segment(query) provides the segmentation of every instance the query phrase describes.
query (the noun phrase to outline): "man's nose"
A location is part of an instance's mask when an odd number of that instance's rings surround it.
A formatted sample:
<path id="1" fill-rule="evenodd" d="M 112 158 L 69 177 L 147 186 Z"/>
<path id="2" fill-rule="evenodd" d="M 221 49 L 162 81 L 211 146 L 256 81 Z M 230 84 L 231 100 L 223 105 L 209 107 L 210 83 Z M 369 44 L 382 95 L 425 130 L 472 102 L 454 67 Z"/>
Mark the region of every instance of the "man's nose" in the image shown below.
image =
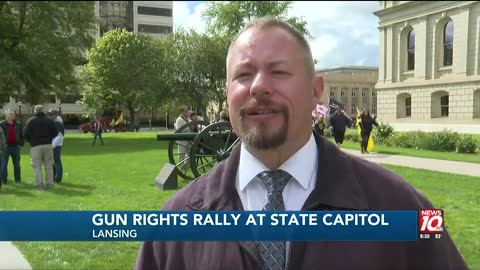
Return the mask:
<path id="1" fill-rule="evenodd" d="M 258 72 L 254 78 L 254 79 L 250 87 L 250 95 L 252 96 L 256 96 L 271 95 L 272 93 L 272 84 L 270 76 L 268 76 L 268 74 L 264 72 Z"/>

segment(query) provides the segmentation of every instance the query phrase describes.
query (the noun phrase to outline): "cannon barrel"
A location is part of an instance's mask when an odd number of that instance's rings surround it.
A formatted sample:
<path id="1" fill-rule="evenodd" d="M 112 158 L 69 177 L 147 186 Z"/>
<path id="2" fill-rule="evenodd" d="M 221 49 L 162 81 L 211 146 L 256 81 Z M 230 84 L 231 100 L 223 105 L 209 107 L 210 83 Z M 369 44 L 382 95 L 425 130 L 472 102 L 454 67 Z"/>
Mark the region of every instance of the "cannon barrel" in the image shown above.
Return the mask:
<path id="1" fill-rule="evenodd" d="M 197 133 L 174 133 L 170 134 L 157 134 L 157 140 L 160 141 L 193 141 L 196 137 L 199 134 Z"/>
<path id="2" fill-rule="evenodd" d="M 160 141 L 193 141 L 199 133 L 174 133 L 170 134 L 157 134 L 157 140 Z M 220 132 L 216 131 L 212 131 L 208 133 L 211 135 L 216 137 L 220 136 L 224 138 L 226 138 L 230 135 L 231 136 L 236 136 L 235 132 L 228 130 L 227 130 Z"/>

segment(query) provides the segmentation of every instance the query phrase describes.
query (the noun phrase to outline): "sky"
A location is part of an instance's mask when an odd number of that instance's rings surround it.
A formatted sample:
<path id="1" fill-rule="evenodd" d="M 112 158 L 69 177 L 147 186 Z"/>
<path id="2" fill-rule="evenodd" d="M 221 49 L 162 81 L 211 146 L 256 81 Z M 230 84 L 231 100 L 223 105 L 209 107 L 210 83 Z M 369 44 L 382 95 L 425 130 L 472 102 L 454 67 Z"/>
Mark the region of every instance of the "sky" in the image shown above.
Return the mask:
<path id="1" fill-rule="evenodd" d="M 373 13 L 378 7 L 378 1 L 353 2 L 345 1 L 323 1 L 319 2 L 309 1 L 294 1 L 288 14 L 292 16 L 303 17 L 307 22 L 307 28 L 312 36 L 309 40 L 313 56 L 318 62 L 316 68 L 332 68 L 344 66 L 378 66 L 379 48 L 378 18 Z M 197 31 L 204 33 L 206 24 L 201 15 L 206 5 L 204 1 L 174 1 L 173 6 L 174 27 L 193 28 Z"/>

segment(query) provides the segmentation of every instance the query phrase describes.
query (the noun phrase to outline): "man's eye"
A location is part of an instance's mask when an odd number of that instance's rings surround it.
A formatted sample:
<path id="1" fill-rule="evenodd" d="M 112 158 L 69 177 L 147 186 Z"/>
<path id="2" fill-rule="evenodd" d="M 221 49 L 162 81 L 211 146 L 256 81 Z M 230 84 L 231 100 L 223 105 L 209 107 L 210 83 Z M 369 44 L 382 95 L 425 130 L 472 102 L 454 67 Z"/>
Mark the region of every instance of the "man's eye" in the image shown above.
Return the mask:
<path id="1" fill-rule="evenodd" d="M 289 74 L 287 71 L 283 70 L 273 70 L 272 73 L 275 74 L 284 75 Z"/>
<path id="2" fill-rule="evenodd" d="M 248 72 L 243 72 L 238 74 L 237 74 L 236 78 L 240 78 L 249 76 L 251 74 Z"/>

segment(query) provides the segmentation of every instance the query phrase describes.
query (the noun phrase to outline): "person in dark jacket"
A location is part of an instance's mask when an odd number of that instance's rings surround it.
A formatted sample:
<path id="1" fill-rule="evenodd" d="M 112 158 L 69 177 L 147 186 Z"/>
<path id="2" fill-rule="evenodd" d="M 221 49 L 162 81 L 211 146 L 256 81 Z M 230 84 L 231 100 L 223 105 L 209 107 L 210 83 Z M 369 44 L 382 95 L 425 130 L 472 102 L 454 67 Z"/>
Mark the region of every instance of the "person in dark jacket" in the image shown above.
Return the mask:
<path id="1" fill-rule="evenodd" d="M 361 152 L 364 153 L 370 153 L 367 151 L 368 141 L 371 133 L 373 129 L 373 125 L 378 127 L 378 123 L 376 121 L 370 114 L 368 110 L 369 109 L 364 109 L 363 112 L 360 117 L 361 121 L 360 120 L 361 136 Z"/>
<path id="2" fill-rule="evenodd" d="M 44 166 L 46 175 L 45 180 L 47 189 L 53 188 L 54 184 L 53 179 L 53 166 L 54 160 L 53 156 L 52 141 L 58 134 L 54 121 L 48 117 L 44 112 L 44 108 L 41 104 L 34 107 L 35 115 L 28 120 L 24 129 L 24 138 L 30 143 L 31 147 L 30 153 L 31 157 L 31 161 L 34 172 L 36 183 L 36 188 L 43 190 L 45 186 L 43 182 L 42 163 Z"/>
<path id="3" fill-rule="evenodd" d="M 315 74 L 311 50 L 303 35 L 288 24 L 276 19 L 260 18 L 252 21 L 234 38 L 228 52 L 227 63 L 226 93 L 232 127 L 241 141 L 228 158 L 219 163 L 208 173 L 196 179 L 169 199 L 162 209 L 176 211 L 230 211 L 273 210 L 277 211 L 357 210 L 415 210 L 432 207 L 428 199 L 399 176 L 381 166 L 343 152 L 323 137 L 314 132 L 311 126 L 311 112 L 319 101 L 323 91 L 323 78 Z M 212 241 L 165 241 L 143 242 L 134 269 L 160 269 L 164 270 L 201 269 L 217 270 L 222 269 L 293 269 L 297 270 L 318 269 L 467 269 L 464 262 L 446 230 L 441 238 L 434 241 L 400 242 L 340 242 L 296 241 L 292 242 L 268 241 L 255 242 L 233 241 L 216 242 Z M 263 255 L 267 246 L 273 256 L 268 258 Z M 266 265 L 268 259 L 273 265 Z"/>
<path id="4" fill-rule="evenodd" d="M 2 155 L 5 150 L 6 146 L 6 140 L 5 136 L 3 132 L 3 129 L 0 128 L 0 155 Z M 0 189 L 1 191 L 2 182 L 1 180 L 0 183 Z M 1 162 L 1 158 L 0 161 Z M 1 167 L 1 164 L 0 165 Z"/>
<path id="5" fill-rule="evenodd" d="M 0 176 L 0 180 L 5 184 L 7 183 L 8 171 L 8 163 L 10 156 L 12 159 L 14 170 L 14 175 L 15 183 L 21 183 L 21 168 L 20 164 L 21 158 L 21 147 L 24 145 L 23 128 L 22 124 L 16 120 L 16 115 L 15 111 L 9 109 L 5 111 L 6 119 L 0 123 L 0 126 L 6 139 L 6 147 L 1 157 Z"/>
<path id="6" fill-rule="evenodd" d="M 344 138 L 346 130 L 346 128 L 351 126 L 351 122 L 350 118 L 346 116 L 344 110 L 340 108 L 336 110 L 335 114 L 332 115 L 329 120 L 329 124 L 330 124 L 332 128 L 333 136 L 338 147 L 340 148 L 343 143 Z"/>

